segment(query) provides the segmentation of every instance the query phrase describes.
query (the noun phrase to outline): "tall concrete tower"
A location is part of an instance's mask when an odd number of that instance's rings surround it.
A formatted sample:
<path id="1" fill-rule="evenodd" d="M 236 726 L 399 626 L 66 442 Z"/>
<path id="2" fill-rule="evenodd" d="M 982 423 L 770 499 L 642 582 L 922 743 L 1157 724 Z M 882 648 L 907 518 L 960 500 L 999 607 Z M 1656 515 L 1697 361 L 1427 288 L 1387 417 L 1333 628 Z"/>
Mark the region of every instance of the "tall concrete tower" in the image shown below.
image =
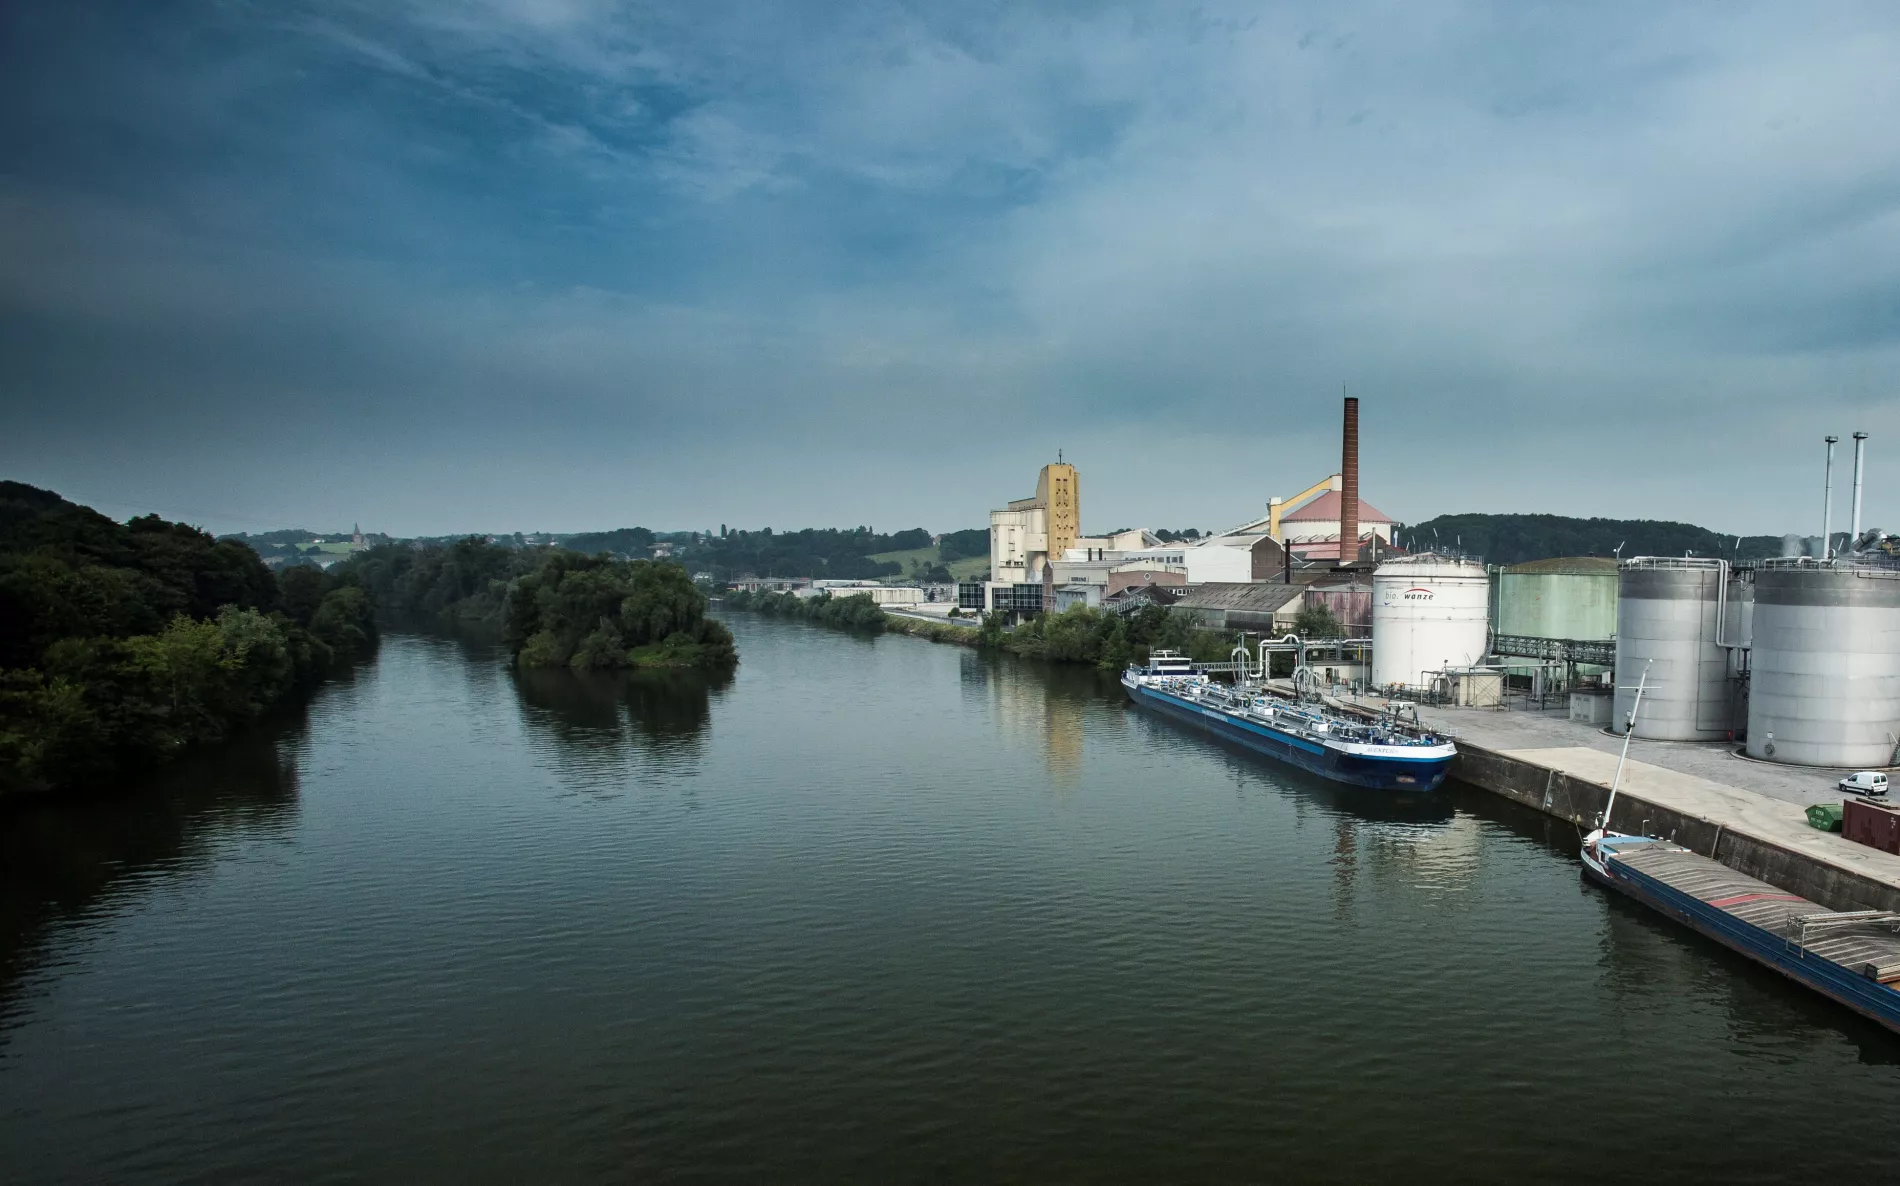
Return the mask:
<path id="1" fill-rule="evenodd" d="M 1046 510 L 1048 557 L 1059 560 L 1067 549 L 1074 547 L 1081 534 L 1079 524 L 1079 478 L 1074 466 L 1060 462 L 1044 466 L 1040 472 L 1035 498 Z"/>

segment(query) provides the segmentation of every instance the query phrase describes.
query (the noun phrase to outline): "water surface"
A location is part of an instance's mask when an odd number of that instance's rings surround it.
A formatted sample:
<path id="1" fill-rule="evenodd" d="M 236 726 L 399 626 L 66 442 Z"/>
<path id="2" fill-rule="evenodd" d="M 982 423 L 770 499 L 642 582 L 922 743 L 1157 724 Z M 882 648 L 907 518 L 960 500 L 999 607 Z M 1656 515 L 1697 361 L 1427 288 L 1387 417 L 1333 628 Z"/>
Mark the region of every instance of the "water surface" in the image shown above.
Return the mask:
<path id="1" fill-rule="evenodd" d="M 0 1162 L 9 1180 L 639 1179 L 882 1181 L 1545 1179 L 1881 1180 L 1895 1171 L 1900 1045 L 1880 1030 L 1631 905 L 1579 884 L 1574 830 L 1467 789 L 1405 799 L 1332 789 L 1124 706 L 1113 679 L 898 638 L 867 639 L 738 615 L 742 665 L 731 679 L 513 674 L 488 646 L 417 636 L 389 637 L 376 664 L 322 692 L 305 717 L 176 768 L 155 784 L 105 801 L 7 810 L 0 895 Z"/>

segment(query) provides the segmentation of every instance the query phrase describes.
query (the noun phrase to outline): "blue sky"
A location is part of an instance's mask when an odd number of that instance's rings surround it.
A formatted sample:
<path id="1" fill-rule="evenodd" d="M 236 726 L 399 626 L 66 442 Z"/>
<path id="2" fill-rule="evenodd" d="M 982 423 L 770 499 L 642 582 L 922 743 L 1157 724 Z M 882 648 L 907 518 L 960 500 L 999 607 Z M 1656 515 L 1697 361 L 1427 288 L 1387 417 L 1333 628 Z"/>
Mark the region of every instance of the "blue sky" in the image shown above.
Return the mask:
<path id="1" fill-rule="evenodd" d="M 1367 498 L 1406 521 L 1459 510 L 1684 518 L 1726 531 L 1819 531 L 1821 435 L 1871 431 L 1867 521 L 1900 528 L 1890 457 L 1900 459 L 1900 10 L 1889 4 L 627 5 L 583 0 L 75 3 L 0 8 L 0 471 L 125 515 L 150 508 L 227 530 L 352 523 L 399 533 L 659 526 L 977 526 L 1060 449 L 1082 469 L 1085 526 L 1232 524 L 1333 469 L 1341 385 L 1363 398 Z"/>

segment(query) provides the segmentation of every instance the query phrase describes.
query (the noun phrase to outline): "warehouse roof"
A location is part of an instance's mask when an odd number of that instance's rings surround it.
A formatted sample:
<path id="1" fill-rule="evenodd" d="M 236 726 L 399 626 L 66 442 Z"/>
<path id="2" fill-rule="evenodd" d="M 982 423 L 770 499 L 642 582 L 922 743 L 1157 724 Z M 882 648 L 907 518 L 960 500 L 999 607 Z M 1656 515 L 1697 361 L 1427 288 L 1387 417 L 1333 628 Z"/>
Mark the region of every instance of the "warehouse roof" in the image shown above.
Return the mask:
<path id="1" fill-rule="evenodd" d="M 1182 608 L 1196 609 L 1245 610 L 1275 611 L 1303 596 L 1305 584 L 1300 582 L 1291 585 L 1262 582 L 1233 583 L 1211 582 L 1187 587 L 1187 592 L 1176 604 Z"/>
<path id="2" fill-rule="evenodd" d="M 1340 519 L 1342 495 L 1339 491 L 1328 491 L 1296 510 L 1282 516 L 1281 523 L 1324 522 L 1337 523 Z M 1362 525 L 1374 523 L 1389 524 L 1395 521 L 1362 498 L 1359 501 L 1359 513 L 1358 520 Z"/>

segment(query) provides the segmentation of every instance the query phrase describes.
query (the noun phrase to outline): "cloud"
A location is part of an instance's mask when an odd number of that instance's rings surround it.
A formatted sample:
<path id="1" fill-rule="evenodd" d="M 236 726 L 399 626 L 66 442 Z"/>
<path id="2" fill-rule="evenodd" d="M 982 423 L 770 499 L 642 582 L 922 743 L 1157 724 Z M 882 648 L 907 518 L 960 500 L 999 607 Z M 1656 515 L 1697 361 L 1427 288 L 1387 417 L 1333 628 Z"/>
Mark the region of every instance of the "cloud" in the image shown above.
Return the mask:
<path id="1" fill-rule="evenodd" d="M 1116 521 L 1225 522 L 1327 470 L 1339 384 L 1364 395 L 1380 502 L 1410 519 L 1457 508 L 1662 515 L 1758 531 L 1799 525 L 1780 492 L 1809 476 L 1787 441 L 1854 426 L 1900 431 L 1900 152 L 1884 114 L 1900 108 L 1900 21 L 1886 7 L 1640 6 L 1611 10 L 1511 4 L 931 6 L 848 4 L 637 6 L 575 0 L 213 7 L 171 32 L 134 14 L 104 28 L 81 6 L 13 18 L 5 139 L 19 164 L 0 181 L 0 308 L 13 327 L 0 380 L 31 432 L 6 462 L 57 478 L 114 418 L 254 448 L 233 418 L 289 417 L 315 455 L 364 456 L 364 441 L 335 425 L 377 418 L 381 453 L 517 455 L 559 497 L 523 492 L 532 525 L 606 521 L 577 493 L 621 482 L 599 442 L 634 441 L 654 476 L 623 492 L 629 521 L 697 516 L 699 492 L 662 481 L 744 456 L 718 495 L 726 521 L 897 521 L 851 502 L 904 441 L 906 484 L 876 487 L 898 517 L 944 526 L 976 522 L 1060 443 L 1089 464 L 1091 497 Z M 466 488 L 355 477 L 398 518 L 438 527 L 467 510 Z M 1220 482 L 1156 483 L 1143 461 L 1192 466 L 1219 457 Z M 152 463 L 140 487 L 163 493 L 164 466 Z"/>

